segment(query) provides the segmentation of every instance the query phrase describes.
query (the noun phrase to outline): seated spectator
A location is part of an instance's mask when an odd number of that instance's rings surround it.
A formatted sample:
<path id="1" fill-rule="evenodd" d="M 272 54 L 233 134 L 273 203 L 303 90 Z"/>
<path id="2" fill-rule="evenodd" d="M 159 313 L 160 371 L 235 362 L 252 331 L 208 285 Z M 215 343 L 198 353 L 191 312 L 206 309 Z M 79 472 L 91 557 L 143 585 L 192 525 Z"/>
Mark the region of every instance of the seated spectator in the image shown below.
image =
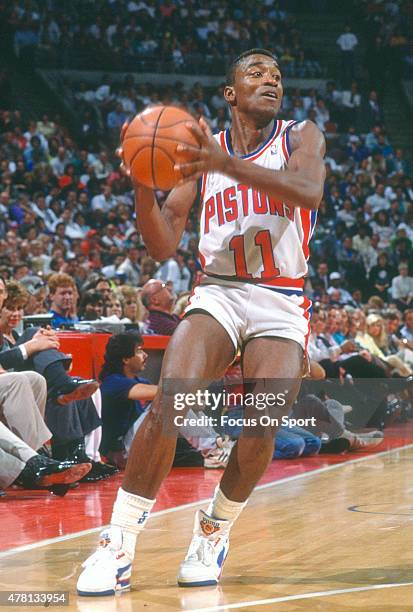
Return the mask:
<path id="1" fill-rule="evenodd" d="M 328 289 L 329 283 L 328 266 L 327 262 L 321 261 L 317 267 L 316 274 L 311 276 L 311 282 L 314 290 L 315 290 L 320 288 L 325 291 Z"/>
<path id="2" fill-rule="evenodd" d="M 403 262 L 398 265 L 399 275 L 392 278 L 391 290 L 391 294 L 394 302 L 399 310 L 402 312 L 411 307 L 413 296 L 413 277 L 409 276 L 409 271 L 408 264 Z"/>
<path id="3" fill-rule="evenodd" d="M 348 198 L 343 201 L 343 207 L 337 214 L 337 219 L 343 221 L 346 225 L 348 229 L 353 226 L 355 222 L 355 212 L 353 209 L 352 201 Z"/>
<path id="4" fill-rule="evenodd" d="M 75 400 L 84 399 L 91 396 L 98 388 L 97 382 L 91 379 L 84 379 L 77 377 L 72 377 L 67 374 L 72 358 L 59 351 L 59 341 L 55 332 L 50 329 L 29 328 L 21 336 L 14 330 L 21 325 L 24 307 L 29 295 L 22 285 L 13 281 L 9 281 L 5 284 L 0 278 L 0 291 L 5 291 L 0 296 L 0 332 L 2 336 L 2 343 L 0 347 L 0 363 L 2 367 L 26 372 L 32 370 L 44 376 L 47 382 L 49 398 L 55 398 L 58 404 L 65 405 Z"/>
<path id="5" fill-rule="evenodd" d="M 142 302 L 149 314 L 147 322 L 149 330 L 157 334 L 168 335 L 172 335 L 181 320 L 177 315 L 173 314 L 173 310 L 175 299 L 173 294 L 166 283 L 156 279 L 151 279 L 142 287 L 141 298 Z"/>
<path id="6" fill-rule="evenodd" d="M 142 258 L 141 263 L 141 273 L 139 285 L 142 286 L 149 280 L 154 277 L 157 269 L 157 264 L 155 260 L 149 256 L 147 256 Z"/>
<path id="7" fill-rule="evenodd" d="M 386 327 L 384 320 L 380 315 L 374 314 L 370 314 L 366 320 L 366 330 L 364 334 L 359 333 L 356 339 L 359 344 L 364 348 L 368 350 L 370 354 L 384 362 L 392 369 L 396 370 L 400 376 L 408 376 L 412 374 L 412 370 L 404 364 L 400 358 L 393 354 L 386 355 L 382 349 L 386 349 L 388 343 Z"/>
<path id="8" fill-rule="evenodd" d="M 342 287 L 342 278 L 340 272 L 333 272 L 329 274 L 330 286 L 327 290 L 328 295 L 333 295 L 334 293 L 338 293 L 338 302 L 341 304 L 348 304 L 352 302 L 352 299 L 350 294 L 347 290 Z"/>
<path id="9" fill-rule="evenodd" d="M 282 426 L 276 431 L 275 442 L 275 447 L 273 455 L 273 459 L 291 459 L 301 457 L 313 456 L 319 453 L 321 446 L 321 440 L 314 434 L 301 427 L 295 426 L 288 427 Z"/>
<path id="10" fill-rule="evenodd" d="M 93 196 L 91 203 L 91 207 L 93 211 L 98 211 L 102 213 L 107 213 L 116 207 L 118 203 L 118 198 L 112 194 L 112 187 L 106 183 L 101 183 L 101 194 Z M 98 178 L 93 167 L 93 172 L 94 176 L 98 179 Z M 89 183 L 88 186 L 89 189 Z"/>
<path id="11" fill-rule="evenodd" d="M 403 316 L 404 324 L 400 331 L 401 337 L 409 341 L 409 342 L 413 342 L 413 309 L 408 309 L 404 311 Z"/>
<path id="12" fill-rule="evenodd" d="M 76 313 L 76 299 L 77 289 L 72 277 L 64 273 L 56 273 L 49 276 L 48 283 L 50 302 L 50 312 L 53 316 L 52 323 L 53 328 L 58 328 L 62 326 L 73 326 L 78 320 Z"/>
<path id="13" fill-rule="evenodd" d="M 114 296 L 111 300 L 106 306 L 106 315 L 107 317 L 111 317 L 116 316 L 120 321 L 123 317 L 123 299 Z"/>
<path id="14" fill-rule="evenodd" d="M 143 342 L 139 332 L 129 331 L 111 337 L 106 347 L 104 362 L 100 375 L 102 382 L 102 417 L 103 421 L 101 451 L 110 462 L 122 469 L 124 468 L 131 443 L 146 413 L 145 404 L 154 398 L 158 387 L 140 376 L 148 356 L 142 349 Z M 194 429 L 182 427 L 181 432 L 185 438 L 179 437 L 173 465 L 186 466 L 193 465 L 211 468 L 225 468 L 233 444 L 227 439 L 217 435 L 213 428 L 207 427 Z"/>
<path id="15" fill-rule="evenodd" d="M 353 290 L 354 288 L 362 286 L 366 275 L 360 254 L 353 247 L 353 239 L 348 235 L 337 249 L 337 261 L 345 276 L 346 282 L 350 289 Z M 343 303 L 343 297 L 341 294 L 341 303 Z M 351 301 L 346 302 L 351 304 Z"/>
<path id="16" fill-rule="evenodd" d="M 109 341 L 106 348 L 103 367 L 100 374 L 102 399 L 102 439 L 100 450 L 109 461 L 123 470 L 126 465 L 127 454 L 135 432 L 131 432 L 129 438 L 125 440 L 128 433 L 137 420 L 144 412 L 145 403 L 153 399 L 157 390 L 157 385 L 151 385 L 149 381 L 139 376 L 145 365 L 147 355 L 142 348 L 142 339 L 137 331 L 114 335 Z"/>
<path id="17" fill-rule="evenodd" d="M 80 306 L 80 310 L 79 314 L 82 321 L 94 321 L 102 318 L 104 313 L 104 307 L 105 307 L 103 295 L 98 291 L 91 289 L 86 291 L 82 298 Z"/>
<path id="18" fill-rule="evenodd" d="M 386 210 L 390 209 L 390 203 L 388 199 L 384 195 L 385 187 L 383 183 L 379 183 L 376 188 L 374 194 L 369 196 L 366 200 L 366 203 L 370 205 L 373 213 L 374 214 L 381 210 Z"/>
<path id="19" fill-rule="evenodd" d="M 99 276 L 90 288 L 92 288 L 99 292 L 102 295 L 105 305 L 111 301 L 113 297 L 113 293 L 112 288 L 107 278 L 103 277 L 104 276 Z"/>
<path id="20" fill-rule="evenodd" d="M 338 318 L 336 315 L 336 309 L 330 309 L 329 316 L 322 310 L 313 313 L 311 321 L 311 332 L 308 344 L 308 351 L 310 359 L 320 364 L 329 378 L 341 378 L 346 372 L 352 376 L 362 378 L 385 378 L 387 374 L 384 365 L 373 363 L 368 351 L 361 351 L 353 340 L 346 339 L 340 346 L 334 339 L 333 335 L 336 331 L 338 327 Z"/>
<path id="21" fill-rule="evenodd" d="M 188 253 L 182 249 L 178 249 L 175 255 L 164 261 L 163 261 L 155 274 L 155 278 L 163 281 L 172 283 L 173 289 L 176 295 L 182 292 L 188 291 L 190 287 L 191 277 L 190 272 L 185 263 Z"/>
<path id="22" fill-rule="evenodd" d="M 309 419 L 314 417 L 314 428 L 310 424 L 308 427 L 311 434 L 316 436 L 323 441 L 321 452 L 336 452 L 340 453 L 344 451 L 368 451 L 382 443 L 384 437 L 382 432 L 376 430 L 366 433 L 355 433 L 346 428 L 345 421 L 345 414 L 351 411 L 352 407 L 348 405 L 344 406 L 335 399 L 327 398 L 323 400 L 318 396 L 311 394 L 302 395 L 294 405 L 292 414 L 293 418 L 302 419 Z"/>
<path id="23" fill-rule="evenodd" d="M 123 275 L 126 283 L 133 286 L 137 286 L 139 285 L 141 269 L 139 263 L 141 254 L 139 250 L 136 246 L 132 246 L 127 249 L 127 257 L 118 267 L 116 272 Z"/>
<path id="24" fill-rule="evenodd" d="M 69 462 L 60 462 L 38 453 L 8 428 L 4 423 L 0 422 L 0 491 L 13 484 L 19 485 L 27 489 L 48 488 L 58 495 L 64 495 L 68 489 L 67 485 L 74 483 L 82 479 L 90 470 L 90 463 L 76 464 Z"/>
<path id="25" fill-rule="evenodd" d="M 41 448 L 52 436 L 44 421 L 47 393 L 46 381 L 41 375 L 34 372 L 8 372 L 0 367 L 0 408 L 1 419 L 4 423 L 32 448 L 36 450 Z"/>
<path id="26" fill-rule="evenodd" d="M 385 322 L 386 328 L 385 344 L 380 347 L 386 355 L 393 354 L 400 358 L 409 368 L 413 368 L 413 342 L 401 337 L 400 330 L 402 317 L 399 311 L 390 309 L 383 312 L 382 315 Z"/>
<path id="27" fill-rule="evenodd" d="M 371 268 L 369 276 L 370 293 L 382 298 L 385 303 L 388 299 L 388 291 L 390 288 L 392 280 L 395 275 L 393 267 L 389 265 L 388 256 L 385 252 L 379 253 L 377 264 Z"/>
<path id="28" fill-rule="evenodd" d="M 144 308 L 137 290 L 133 287 L 128 285 L 122 285 L 120 289 L 123 311 L 123 318 L 128 320 L 128 322 L 136 324 L 140 328 L 144 328 L 143 320 L 144 314 Z"/>
<path id="29" fill-rule="evenodd" d="M 374 218 L 371 223 L 371 227 L 374 234 L 379 236 L 378 248 L 383 249 L 388 248 L 391 239 L 394 233 L 394 224 L 386 211 L 382 210 L 374 214 Z"/>

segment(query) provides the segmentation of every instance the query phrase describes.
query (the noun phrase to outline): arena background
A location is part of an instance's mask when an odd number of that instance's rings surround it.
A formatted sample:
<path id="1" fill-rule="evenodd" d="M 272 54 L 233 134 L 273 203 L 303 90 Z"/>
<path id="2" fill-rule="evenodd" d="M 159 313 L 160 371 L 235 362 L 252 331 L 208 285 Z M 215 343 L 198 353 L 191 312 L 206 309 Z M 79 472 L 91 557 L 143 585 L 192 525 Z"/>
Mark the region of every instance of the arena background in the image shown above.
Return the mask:
<path id="1" fill-rule="evenodd" d="M 328 609 L 390 609 L 412 601 L 411 508 L 413 320 L 413 2 L 370 0 L 193 1 L 183 0 L 0 0 L 0 277 L 24 287 L 24 316 L 46 325 L 51 307 L 49 280 L 53 274 L 68 274 L 78 291 L 68 323 L 59 330 L 61 350 L 73 356 L 72 375 L 98 379 L 107 340 L 113 331 L 139 329 L 149 358 L 144 376 L 157 384 L 163 352 L 199 275 L 197 210 L 193 208 L 176 255 L 161 263 L 150 257 L 137 230 L 132 188 L 115 157 L 121 126 L 150 104 L 178 105 L 207 120 L 214 134 L 230 126 L 230 115 L 222 94 L 226 68 L 236 55 L 251 47 L 268 48 L 278 56 L 284 83 L 282 119 L 313 120 L 324 133 L 327 145 L 325 189 L 312 242 L 306 293 L 314 304 L 309 353 L 315 366 L 307 390 L 324 402 L 331 397 L 346 407 L 342 436 L 321 440 L 316 452 L 304 452 L 305 441 L 287 439 L 275 446 L 274 459 L 234 534 L 234 552 L 219 589 L 182 595 L 174 584 L 174 573 L 187 543 L 176 536 L 183 530 L 191 531 L 191 509 L 210 497 L 223 471 L 215 454 L 199 456 L 195 465 L 186 448 L 160 492 L 152 527 L 141 541 L 145 570 L 135 569 L 132 592 L 107 609 L 179 609 L 226 610 L 243 606 L 295 610 L 295 599 L 310 607 L 313 597 Z M 113 447 L 112 460 L 122 471 L 86 482 L 60 499 L 49 491 L 9 486 L 0 501 L 0 589 L 69 591 L 71 609 L 91 609 L 75 596 L 76 575 L 102 524 L 107 524 L 124 465 Z M 175 297 L 167 325 L 153 317 L 139 295 L 151 277 L 167 283 Z M 237 364 L 222 384 L 239 384 Z M 367 371 L 356 359 L 362 359 L 375 366 Z M 168 194 L 156 192 L 160 208 Z M 298 415 L 313 414 L 307 404 Z M 237 435 L 220 429 L 216 435 Z M 52 432 L 56 422 L 45 419 Z"/>

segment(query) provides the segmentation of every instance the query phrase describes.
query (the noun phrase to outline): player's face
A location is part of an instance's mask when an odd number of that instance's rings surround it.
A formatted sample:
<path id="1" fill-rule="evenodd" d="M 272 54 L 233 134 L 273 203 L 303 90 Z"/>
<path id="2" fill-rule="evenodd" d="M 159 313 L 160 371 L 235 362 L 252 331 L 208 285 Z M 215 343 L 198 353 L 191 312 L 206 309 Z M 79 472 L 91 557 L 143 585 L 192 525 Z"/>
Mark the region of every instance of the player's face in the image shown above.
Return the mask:
<path id="1" fill-rule="evenodd" d="M 274 60 L 264 55 L 250 55 L 237 68 L 235 74 L 233 89 L 233 93 L 234 99 L 233 106 L 237 108 L 238 112 L 251 113 L 262 117 L 264 121 L 269 121 L 275 118 L 279 111 L 281 104 L 283 93 L 282 79 L 280 71 Z"/>

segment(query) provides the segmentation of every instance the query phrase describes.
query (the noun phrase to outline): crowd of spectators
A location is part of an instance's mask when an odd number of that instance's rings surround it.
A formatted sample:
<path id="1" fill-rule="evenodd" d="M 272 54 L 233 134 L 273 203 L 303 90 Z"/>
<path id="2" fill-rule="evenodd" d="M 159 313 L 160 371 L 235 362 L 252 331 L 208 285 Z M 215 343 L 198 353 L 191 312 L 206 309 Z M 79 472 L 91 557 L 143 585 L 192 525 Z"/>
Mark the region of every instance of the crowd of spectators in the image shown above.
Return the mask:
<path id="1" fill-rule="evenodd" d="M 99 86 L 65 79 L 62 84 L 65 97 L 77 111 L 79 122 L 78 140 L 86 147 L 96 147 L 98 136 L 110 136 L 113 144 L 117 142 L 122 124 L 148 105 L 163 104 L 181 105 L 187 108 L 197 117 L 205 116 L 214 133 L 227 128 L 230 124 L 230 111 L 223 97 L 224 82 L 216 88 L 206 88 L 198 81 L 191 87 L 185 87 L 182 82 L 177 82 L 172 86 L 156 86 L 152 83 L 135 83 L 133 75 L 127 75 L 120 81 L 111 82 L 109 75 L 104 75 Z M 316 89 L 302 90 L 295 88 L 286 88 L 283 100 L 282 113 L 284 118 L 301 121 L 307 118 L 313 120 L 330 139 L 352 126 L 358 133 L 367 133 L 377 123 L 382 123 L 382 109 L 376 89 L 362 91 L 357 81 L 350 81 L 347 87 L 339 86 L 335 81 L 328 81 L 324 92 Z M 284 74 L 283 64 L 280 68 Z"/>
<path id="2" fill-rule="evenodd" d="M 59 0 L 50 0 L 46 3 L 27 1 L 23 2 L 3 3 L 0 17 L 7 25 L 15 55 L 32 62 L 34 57 L 39 65 L 57 68 L 119 70 L 151 70 L 159 72 L 185 72 L 203 74 L 222 74 L 227 58 L 250 47 L 273 47 L 284 63 L 286 73 L 304 77 L 321 76 L 322 68 L 309 49 L 304 47 L 299 25 L 288 9 L 288 3 L 273 0 L 253 1 L 203 2 L 199 0 L 188 2 L 181 0 L 142 0 L 138 1 L 108 0 L 75 0 L 63 3 Z"/>
<path id="3" fill-rule="evenodd" d="M 173 334 L 201 268 L 198 258 L 197 209 L 192 210 L 176 254 L 161 263 L 150 257 L 138 233 L 131 185 L 112 154 L 122 123 L 150 104 L 174 104 L 186 107 L 197 117 L 204 116 L 215 133 L 230 126 L 230 115 L 222 96 L 222 88 L 208 89 L 198 83 L 188 90 L 180 82 L 171 87 L 135 83 L 131 75 L 116 83 L 105 76 L 98 87 L 66 82 L 66 89 L 75 98 L 80 119 L 79 132 L 72 136 L 57 116 L 28 120 L 18 111 L 0 110 L 0 274 L 20 298 L 0 311 L 0 334 L 12 344 L 24 315 L 49 314 L 52 328 L 92 325 L 91 321 L 126 323 L 137 329 L 132 354 L 123 356 L 131 364 L 113 372 L 128 416 L 113 437 L 113 416 L 105 406 L 101 416 L 97 406 L 71 407 L 70 411 L 89 410 L 90 425 L 68 441 L 56 430 L 51 411 L 46 422 L 55 439 L 52 443 L 54 461 L 76 460 L 80 466 L 89 463 L 89 482 L 104 477 L 97 444 L 87 455 L 85 441 L 103 423 L 103 450 L 117 467 L 124 467 L 129 433 L 145 410 L 129 403 L 153 398 L 154 389 L 139 377 L 144 364 L 139 333 Z M 381 429 L 395 418 L 405 418 L 410 409 L 413 360 L 413 203 L 412 168 L 403 150 L 392 147 L 383 122 L 380 89 L 365 89 L 356 81 L 352 57 L 343 56 L 344 83 L 327 82 L 325 91 L 286 89 L 281 117 L 298 121 L 311 118 L 327 136 L 325 193 L 319 210 L 306 289 L 315 304 L 309 347 L 311 379 L 327 380 L 321 392 L 306 384 L 294 410 L 296 416 L 317 415 L 319 426 L 313 432 L 287 431 L 278 433 L 276 457 L 291 457 L 330 450 L 366 450 L 382 442 Z M 182 441 L 181 454 L 197 464 L 224 467 L 235 431 L 224 431 L 215 439 L 213 451 Z M 83 35 L 107 38 L 107 12 L 118 4 L 107 2 L 101 15 L 73 30 L 64 23 L 72 4 L 66 3 L 56 24 L 62 40 Z M 52 31 L 54 2 L 48 2 L 51 15 L 32 2 L 14 3 L 10 14 L 27 26 L 27 14 L 38 27 Z M 187 4 L 153 4 L 149 1 L 131 10 L 126 23 L 120 13 L 118 27 L 137 19 L 135 13 L 165 10 L 160 31 L 173 19 L 174 10 L 186 10 Z M 368 393 L 348 382 L 355 379 L 376 379 L 374 403 Z M 293 28 L 293 21 L 273 2 L 264 2 L 262 11 L 276 11 L 284 25 Z M 367 433 L 351 426 L 349 409 L 360 426 L 360 412 L 366 413 L 362 425 L 371 428 Z M 351 53 L 355 43 L 341 38 L 341 52 Z M 156 192 L 159 207 L 164 204 L 166 193 Z M 380 15 L 372 21 L 383 30 L 385 23 Z M 288 59 L 281 59 L 281 70 L 288 73 Z M 329 387 L 331 378 L 340 382 L 340 389 Z M 80 381 L 80 386 L 87 384 L 94 390 L 95 381 Z M 91 16 L 95 2 L 86 3 Z M 101 386 L 112 390 L 112 380 Z M 399 19 L 397 9 L 389 22 Z M 239 13 L 251 10 L 240 4 Z M 265 45 L 265 38 L 251 42 Z M 105 432 L 105 418 L 111 425 Z M 386 44 L 391 45 L 390 29 Z"/>
<path id="4" fill-rule="evenodd" d="M 18 111 L 0 111 L 0 271 L 4 276 L 19 279 L 34 276 L 44 279 L 53 272 L 66 272 L 74 278 L 80 294 L 81 315 L 84 310 L 83 293 L 89 286 L 92 275 L 100 275 L 117 284 L 141 288 L 152 276 L 171 283 L 176 294 L 188 292 L 199 270 L 197 248 L 196 209 L 188 222 L 178 250 L 174 257 L 160 264 L 149 257 L 137 231 L 132 192 L 129 181 L 119 171 L 117 160 L 97 143 L 85 137 L 76 142 L 59 123 L 45 116 L 39 121 L 25 121 Z M 340 89 L 330 80 L 324 92 L 287 90 L 283 103 L 283 117 L 296 120 L 313 119 L 324 132 L 327 140 L 327 177 L 324 197 L 320 207 L 307 288 L 312 296 L 324 302 L 345 303 L 365 302 L 371 295 L 378 295 L 385 301 L 394 300 L 401 311 L 409 305 L 413 267 L 411 219 L 413 212 L 413 190 L 410 164 L 402 150 L 393 148 L 382 122 L 382 109 L 376 90 L 360 92 L 357 82 L 352 82 L 350 89 Z M 161 89 L 151 85 L 134 86 L 132 80 L 129 93 L 126 84 L 112 91 L 111 84 L 101 85 L 93 94 L 106 87 L 107 98 L 103 97 L 101 109 L 114 142 L 118 137 L 121 124 L 143 106 L 160 102 L 184 105 L 197 116 L 205 116 L 214 132 L 229 126 L 228 110 L 222 100 L 222 88 L 210 92 L 197 83 L 188 91 L 181 87 Z M 87 113 L 92 109 L 91 102 L 77 92 L 79 103 Z M 110 109 L 125 102 L 127 98 L 130 104 L 118 116 Z M 166 194 L 158 191 L 157 196 L 161 207 Z M 321 279 L 318 269 L 320 265 L 326 269 Z"/>
<path id="5" fill-rule="evenodd" d="M 387 77 L 393 82 L 403 77 L 411 77 L 413 73 L 413 41 L 412 37 L 413 11 L 413 3 L 404 1 L 390 0 L 383 2 L 379 0 L 355 3 L 359 26 L 366 48 L 366 73 L 370 81 L 371 86 L 377 88 L 381 94 L 384 89 Z"/>

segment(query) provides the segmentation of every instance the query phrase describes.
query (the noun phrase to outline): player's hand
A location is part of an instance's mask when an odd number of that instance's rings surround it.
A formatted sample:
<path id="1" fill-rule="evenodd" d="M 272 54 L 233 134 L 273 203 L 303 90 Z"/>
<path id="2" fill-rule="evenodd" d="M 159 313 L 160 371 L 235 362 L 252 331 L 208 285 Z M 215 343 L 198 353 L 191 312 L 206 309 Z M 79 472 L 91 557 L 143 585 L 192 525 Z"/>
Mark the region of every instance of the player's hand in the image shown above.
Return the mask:
<path id="1" fill-rule="evenodd" d="M 176 163 L 174 167 L 175 171 L 180 172 L 184 177 L 179 183 L 183 183 L 189 180 L 196 180 L 208 171 L 216 171 L 224 173 L 225 168 L 229 158 L 228 154 L 224 152 L 215 139 L 205 119 L 201 118 L 198 123 L 189 123 L 185 125 L 195 138 L 199 144 L 199 148 L 186 144 L 179 144 L 177 147 L 177 153 L 185 153 L 193 155 L 192 160 L 184 163 Z"/>
<path id="2" fill-rule="evenodd" d="M 125 121 L 121 128 L 120 137 L 120 146 L 116 150 L 116 155 L 121 161 L 119 168 L 120 172 L 124 175 L 128 177 L 131 181 L 135 190 L 135 191 L 139 192 L 143 190 L 150 192 L 152 195 L 152 190 L 142 185 L 136 181 L 128 168 L 126 167 L 124 159 L 122 143 L 127 129 L 129 125 L 129 121 Z"/>
<path id="3" fill-rule="evenodd" d="M 130 170 L 126 168 L 124 160 L 122 143 L 127 129 L 129 125 L 129 124 L 126 120 L 122 126 L 120 134 L 120 146 L 116 149 L 115 153 L 117 157 L 121 160 L 120 166 L 119 168 L 121 173 L 131 178 L 130 171 Z"/>

